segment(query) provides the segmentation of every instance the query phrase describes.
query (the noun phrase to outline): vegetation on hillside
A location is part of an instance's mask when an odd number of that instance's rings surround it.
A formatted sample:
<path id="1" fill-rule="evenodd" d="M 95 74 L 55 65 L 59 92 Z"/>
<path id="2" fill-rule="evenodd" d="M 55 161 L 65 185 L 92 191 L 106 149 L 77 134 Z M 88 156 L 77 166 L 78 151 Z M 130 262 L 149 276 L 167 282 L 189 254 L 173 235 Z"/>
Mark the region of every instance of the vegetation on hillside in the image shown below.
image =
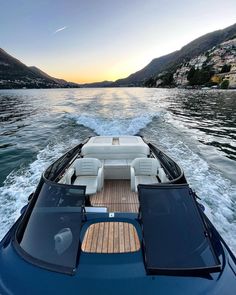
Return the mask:
<path id="1" fill-rule="evenodd" d="M 201 85 L 208 86 L 212 85 L 211 77 L 214 75 L 214 72 L 212 68 L 210 67 L 204 67 L 201 69 L 196 69 L 193 67 L 192 67 L 189 72 L 187 76 L 188 82 L 189 80 L 189 85 L 192 86 Z"/>

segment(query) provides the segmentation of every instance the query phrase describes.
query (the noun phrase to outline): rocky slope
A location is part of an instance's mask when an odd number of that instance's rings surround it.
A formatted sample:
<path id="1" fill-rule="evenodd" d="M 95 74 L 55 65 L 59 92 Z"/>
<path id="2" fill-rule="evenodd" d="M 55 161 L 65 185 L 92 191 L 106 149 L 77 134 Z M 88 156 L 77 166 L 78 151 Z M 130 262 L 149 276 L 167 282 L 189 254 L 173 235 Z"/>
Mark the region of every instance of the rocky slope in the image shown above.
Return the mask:
<path id="1" fill-rule="evenodd" d="M 236 38 L 233 38 L 214 47 L 202 54 L 196 57 L 185 63 L 182 63 L 173 74 L 173 84 L 176 86 L 196 86 L 198 85 L 211 86 L 215 85 L 224 88 L 236 88 Z M 156 82 L 156 86 L 162 84 L 160 75 Z"/>

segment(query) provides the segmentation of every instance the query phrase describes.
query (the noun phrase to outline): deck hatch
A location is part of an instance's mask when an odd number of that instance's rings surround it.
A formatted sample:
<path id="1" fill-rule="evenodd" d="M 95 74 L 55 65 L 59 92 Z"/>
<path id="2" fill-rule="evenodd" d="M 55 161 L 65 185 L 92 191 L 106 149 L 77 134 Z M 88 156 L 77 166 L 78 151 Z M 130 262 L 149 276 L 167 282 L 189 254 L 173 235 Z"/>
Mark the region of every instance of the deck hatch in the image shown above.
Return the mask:
<path id="1" fill-rule="evenodd" d="M 113 253 L 126 253 L 135 252 L 140 249 L 140 244 L 137 232 L 133 224 L 125 222 L 100 222 L 90 225 L 88 228 L 83 239 L 82 246 L 81 248 L 83 252 L 90 253 L 115 254 Z"/>
<path id="2" fill-rule="evenodd" d="M 207 229 L 204 223 L 197 204 L 191 191 L 187 185 L 159 185 L 155 186 L 139 185 L 140 214 L 142 223 L 144 254 L 146 269 L 148 273 L 165 274 L 176 274 L 180 273 L 184 275 L 206 272 L 220 271 L 220 264 L 212 246 Z"/>

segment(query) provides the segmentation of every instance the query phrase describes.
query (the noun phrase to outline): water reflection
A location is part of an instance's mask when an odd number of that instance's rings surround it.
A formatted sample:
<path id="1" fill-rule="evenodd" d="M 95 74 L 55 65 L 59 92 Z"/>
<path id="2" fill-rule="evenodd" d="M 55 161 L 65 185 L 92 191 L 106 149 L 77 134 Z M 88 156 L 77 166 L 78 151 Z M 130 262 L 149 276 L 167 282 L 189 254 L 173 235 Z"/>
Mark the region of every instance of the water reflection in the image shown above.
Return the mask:
<path id="1" fill-rule="evenodd" d="M 211 145 L 215 147 L 219 150 L 225 153 L 228 158 L 236 160 L 236 147 L 230 142 L 236 139 L 235 129 L 236 130 L 236 91 L 184 91 L 177 96 L 175 100 L 171 102 L 168 108 L 174 115 L 188 127 L 196 130 L 202 133 L 199 137 L 199 141 L 207 145 Z"/>
<path id="2" fill-rule="evenodd" d="M 24 120 L 24 119 L 33 114 L 34 114 L 35 111 L 26 99 L 25 101 L 24 98 L 10 94 L 11 95 L 8 95 L 0 96 L 1 103 L 0 106 L 0 122 L 10 122 L 12 123 Z"/>

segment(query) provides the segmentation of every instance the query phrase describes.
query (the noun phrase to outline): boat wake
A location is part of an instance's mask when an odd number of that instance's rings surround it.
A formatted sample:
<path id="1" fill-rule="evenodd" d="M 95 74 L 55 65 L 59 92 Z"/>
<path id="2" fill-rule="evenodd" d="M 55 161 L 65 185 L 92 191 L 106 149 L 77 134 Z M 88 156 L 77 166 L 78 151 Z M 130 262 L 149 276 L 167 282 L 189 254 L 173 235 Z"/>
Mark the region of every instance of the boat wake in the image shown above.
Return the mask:
<path id="1" fill-rule="evenodd" d="M 9 174 L 4 182 L 4 185 L 0 189 L 0 213 L 1 219 L 0 236 L 0 240 L 18 217 L 19 217 L 21 208 L 27 204 L 27 200 L 29 195 L 34 191 L 40 179 L 42 173 L 51 162 L 61 156 L 65 152 L 66 148 L 65 144 L 58 144 L 53 145 L 49 144 L 42 150 L 38 154 L 36 159 L 28 166 L 19 168 L 18 170 L 14 170 Z"/>
<path id="2" fill-rule="evenodd" d="M 152 122 L 153 118 L 156 118 L 160 116 L 160 113 L 151 114 L 149 113 L 145 113 L 138 116 L 129 118 L 103 118 L 99 116 L 93 116 L 85 114 L 78 115 L 74 114 L 66 114 L 67 118 L 75 121 L 79 126 L 83 126 L 88 128 L 94 131 L 98 135 L 102 135 L 106 136 L 113 135 L 133 135 L 138 134 L 141 129 L 145 128 L 148 124 Z"/>
<path id="3" fill-rule="evenodd" d="M 235 219 L 236 185 L 229 179 L 225 178 L 222 173 L 208 162 L 202 155 L 201 149 L 203 145 L 197 139 L 195 133 L 191 134 L 191 130 L 187 130 L 186 127 L 182 128 L 167 111 L 165 115 L 164 123 L 160 124 L 158 130 L 156 127 L 158 123 L 154 122 L 146 129 L 141 134 L 161 148 L 183 168 L 186 177 L 191 187 L 201 199 L 201 203 L 206 207 L 206 214 L 216 227 L 217 229 L 227 242 L 231 249 L 236 253 L 236 226 Z"/>

